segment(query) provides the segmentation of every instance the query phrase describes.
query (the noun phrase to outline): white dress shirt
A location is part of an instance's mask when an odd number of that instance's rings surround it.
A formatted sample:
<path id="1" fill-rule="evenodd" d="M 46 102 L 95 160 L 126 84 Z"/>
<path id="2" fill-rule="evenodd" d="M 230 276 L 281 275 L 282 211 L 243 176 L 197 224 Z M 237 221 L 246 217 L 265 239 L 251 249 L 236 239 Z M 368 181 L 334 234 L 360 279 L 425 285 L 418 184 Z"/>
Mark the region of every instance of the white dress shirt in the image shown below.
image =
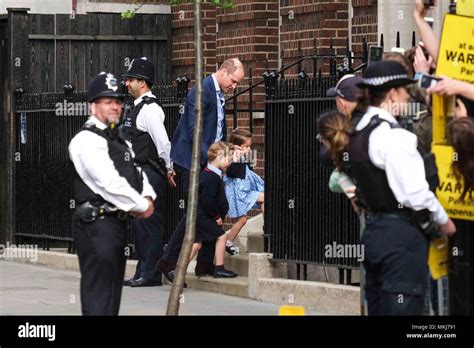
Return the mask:
<path id="1" fill-rule="evenodd" d="M 224 94 L 221 89 L 214 74 L 211 74 L 212 77 L 216 91 L 217 114 L 217 125 L 215 142 L 218 142 L 226 139 L 222 139 L 223 137 L 223 127 L 225 120 L 225 111 L 224 113 L 225 99 Z"/>
<path id="2" fill-rule="evenodd" d="M 218 175 L 222 178 L 222 170 L 221 170 L 218 168 L 214 166 L 209 163 L 207 164 L 207 168 Z"/>
<path id="3" fill-rule="evenodd" d="M 371 161 L 376 167 L 385 171 L 386 173 L 389 185 L 397 201 L 405 207 L 410 208 L 416 211 L 426 209 L 430 211 L 435 222 L 440 225 L 445 224 L 448 220 L 447 214 L 433 193 L 429 190 L 429 186 L 426 180 L 424 164 L 423 160 L 417 149 L 417 139 L 416 135 L 402 128 L 391 128 L 388 123 L 384 122 L 371 132 L 369 139 L 369 157 Z M 360 130 L 369 124 L 372 117 L 376 115 L 392 123 L 397 123 L 396 119 L 388 112 L 378 107 L 370 107 L 357 125 L 355 130 Z"/>
<path id="4" fill-rule="evenodd" d="M 109 155 L 108 144 L 106 139 L 90 131 L 82 131 L 74 136 L 69 145 L 69 155 L 79 176 L 90 189 L 107 201 L 124 211 L 143 212 L 147 210 L 149 205 L 148 200 L 144 197 L 149 196 L 155 201 L 156 195 L 152 187 L 149 183 L 146 174 L 142 171 L 143 179 L 143 189 L 141 193 L 137 192 L 128 182 L 125 178 L 120 175 Z M 97 128 L 106 130 L 107 126 L 95 117 L 91 116 L 87 122 L 95 124 Z M 134 156 L 133 151 L 130 149 L 132 156 Z"/>
<path id="5" fill-rule="evenodd" d="M 164 125 L 165 115 L 161 107 L 155 103 L 145 104 L 140 111 L 136 120 L 136 126 L 138 130 L 145 132 L 149 134 L 157 150 L 159 156 L 164 159 L 168 171 L 172 171 L 173 165 L 170 159 L 171 142 L 170 141 Z M 134 106 L 138 105 L 142 100 L 144 96 L 156 98 L 151 91 L 149 91 L 138 98 L 134 100 Z"/>

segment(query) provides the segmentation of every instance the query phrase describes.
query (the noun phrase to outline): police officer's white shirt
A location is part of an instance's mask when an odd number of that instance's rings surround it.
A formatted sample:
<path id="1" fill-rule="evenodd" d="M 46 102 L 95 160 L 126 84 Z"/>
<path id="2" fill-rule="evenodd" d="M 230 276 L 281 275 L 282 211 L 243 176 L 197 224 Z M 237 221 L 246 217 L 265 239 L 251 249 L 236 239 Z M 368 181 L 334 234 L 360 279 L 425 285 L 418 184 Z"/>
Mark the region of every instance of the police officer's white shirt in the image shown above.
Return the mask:
<path id="1" fill-rule="evenodd" d="M 149 196 L 154 200 L 156 195 L 145 174 L 143 171 L 143 190 L 141 194 L 131 187 L 127 180 L 118 173 L 109 155 L 108 144 L 106 139 L 90 131 L 81 131 L 72 139 L 69 145 L 69 152 L 70 158 L 73 163 L 78 174 L 87 186 L 95 193 L 99 195 L 105 200 L 125 211 L 144 212 L 148 209 L 149 201 L 144 197 Z M 94 116 L 91 116 L 87 122 L 95 124 L 96 127 L 102 130 L 108 127 Z M 130 149 L 132 156 L 134 156 L 133 151 Z"/>
<path id="2" fill-rule="evenodd" d="M 429 190 L 429 186 L 426 180 L 423 160 L 417 149 L 417 139 L 416 135 L 404 129 L 398 128 L 391 128 L 388 123 L 384 122 L 371 132 L 369 139 L 369 157 L 372 163 L 378 168 L 385 170 L 389 185 L 397 201 L 405 207 L 418 211 L 426 208 L 430 211 L 435 222 L 440 225 L 445 224 L 448 220 L 447 214 L 433 193 Z M 379 118 L 384 119 L 392 123 L 397 123 L 396 119 L 388 112 L 380 108 L 370 106 L 356 127 L 356 130 L 360 130 L 369 124 L 372 117 L 379 114 Z"/>
<path id="3" fill-rule="evenodd" d="M 171 170 L 173 167 L 170 157 L 171 143 L 169 140 L 168 135 L 164 126 L 165 115 L 161 107 L 155 103 L 145 104 L 140 111 L 136 120 L 136 126 L 138 130 L 146 132 L 150 135 L 160 157 L 164 159 L 167 169 Z M 144 96 L 156 98 L 151 91 L 149 91 L 138 98 L 134 100 L 134 105 L 136 106 L 142 101 Z"/>

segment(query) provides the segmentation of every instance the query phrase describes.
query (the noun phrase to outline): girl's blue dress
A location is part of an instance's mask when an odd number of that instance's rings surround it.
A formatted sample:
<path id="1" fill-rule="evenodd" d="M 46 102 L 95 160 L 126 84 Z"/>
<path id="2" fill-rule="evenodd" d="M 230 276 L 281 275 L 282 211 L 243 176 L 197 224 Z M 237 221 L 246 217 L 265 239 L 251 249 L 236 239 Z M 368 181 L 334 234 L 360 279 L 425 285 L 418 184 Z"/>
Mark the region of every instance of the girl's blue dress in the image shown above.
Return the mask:
<path id="1" fill-rule="evenodd" d="M 245 178 L 231 177 L 227 175 L 224 177 L 225 187 L 225 191 L 229 206 L 228 216 L 232 218 L 240 217 L 246 215 L 253 208 L 259 208 L 259 204 L 257 202 L 258 197 L 264 190 L 264 180 L 259 176 L 245 163 Z"/>

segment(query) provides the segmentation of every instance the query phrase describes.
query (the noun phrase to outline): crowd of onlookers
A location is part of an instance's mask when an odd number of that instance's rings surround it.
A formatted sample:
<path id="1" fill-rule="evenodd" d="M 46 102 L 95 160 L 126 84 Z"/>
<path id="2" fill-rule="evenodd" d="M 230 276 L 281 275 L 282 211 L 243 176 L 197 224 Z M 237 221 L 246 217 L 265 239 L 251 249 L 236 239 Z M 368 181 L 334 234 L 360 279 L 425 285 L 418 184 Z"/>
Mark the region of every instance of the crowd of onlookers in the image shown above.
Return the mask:
<path id="1" fill-rule="evenodd" d="M 463 181 L 463 188 L 462 199 L 466 198 L 467 193 L 474 188 L 474 84 L 446 77 L 442 77 L 436 84 L 426 90 L 427 96 L 426 106 L 430 107 L 430 96 L 436 94 L 446 97 L 455 97 L 454 114 L 454 118 L 447 124 L 447 140 L 453 146 L 457 156 L 457 160 L 453 162 L 453 172 L 459 182 Z M 416 47 L 416 54 L 410 54 L 406 57 L 413 58 L 412 62 L 415 73 L 426 73 L 431 74 L 435 71 L 439 48 L 439 40 L 431 27 L 424 19 L 427 9 L 421 0 L 417 0 L 414 15 L 415 22 L 420 33 L 423 47 Z M 427 58 L 423 51 L 427 53 Z"/>
<path id="2" fill-rule="evenodd" d="M 389 314 L 396 315 L 423 314 L 423 297 L 426 290 L 428 251 L 429 242 L 440 236 L 453 236 L 456 232 L 456 226 L 436 197 L 439 178 L 435 158 L 432 152 L 432 144 L 449 144 L 455 149 L 451 169 L 461 190 L 458 198 L 465 204 L 473 204 L 472 193 L 474 186 L 474 84 L 435 74 L 440 40 L 424 18 L 428 8 L 422 0 L 416 0 L 414 18 L 422 40 L 417 46 L 406 51 L 397 50 L 374 55 L 377 59 L 370 59 L 361 76 L 346 75 L 332 88 L 327 91 L 328 96 L 335 97 L 337 110 L 327 112 L 318 118 L 318 138 L 323 145 L 319 156 L 322 164 L 335 167 L 329 182 L 330 191 L 345 193 L 363 222 L 361 242 L 365 247 L 365 292 L 369 315 Z M 437 122 L 433 122 L 433 101 L 440 96 L 444 99 L 445 108 L 436 109 Z M 441 129 L 445 125 L 445 139 L 440 139 Z M 433 127 L 437 136 L 433 140 Z"/>

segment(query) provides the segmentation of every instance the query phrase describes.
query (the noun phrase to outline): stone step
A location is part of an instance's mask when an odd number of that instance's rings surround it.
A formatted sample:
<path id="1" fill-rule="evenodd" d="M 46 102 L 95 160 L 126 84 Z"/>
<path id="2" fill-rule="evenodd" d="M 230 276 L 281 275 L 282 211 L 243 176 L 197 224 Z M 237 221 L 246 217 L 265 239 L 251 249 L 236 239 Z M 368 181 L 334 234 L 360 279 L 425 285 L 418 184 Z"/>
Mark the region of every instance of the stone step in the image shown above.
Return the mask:
<path id="1" fill-rule="evenodd" d="M 236 246 L 240 247 L 240 252 L 243 253 L 248 252 L 247 242 L 248 240 L 248 235 L 253 233 L 262 234 L 263 232 L 263 214 L 258 215 L 250 218 L 247 223 L 242 229 L 239 234 L 235 241 Z"/>
<path id="2" fill-rule="evenodd" d="M 234 278 L 214 278 L 211 276 L 207 276 L 199 277 L 195 276 L 194 272 L 188 272 L 186 275 L 186 281 L 188 288 L 214 292 L 226 295 L 248 298 L 248 277 L 241 276 Z M 164 279 L 167 284 L 168 282 Z"/>
<path id="3" fill-rule="evenodd" d="M 248 253 L 242 253 L 235 255 L 231 256 L 226 253 L 224 261 L 225 268 L 232 271 L 236 273 L 240 276 L 243 276 L 247 277 L 248 275 L 249 263 L 249 257 Z"/>
<path id="4" fill-rule="evenodd" d="M 249 231 L 246 238 L 247 239 L 246 244 L 246 250 L 243 250 L 249 253 L 264 253 L 264 242 L 263 231 L 259 230 L 261 231 Z"/>

